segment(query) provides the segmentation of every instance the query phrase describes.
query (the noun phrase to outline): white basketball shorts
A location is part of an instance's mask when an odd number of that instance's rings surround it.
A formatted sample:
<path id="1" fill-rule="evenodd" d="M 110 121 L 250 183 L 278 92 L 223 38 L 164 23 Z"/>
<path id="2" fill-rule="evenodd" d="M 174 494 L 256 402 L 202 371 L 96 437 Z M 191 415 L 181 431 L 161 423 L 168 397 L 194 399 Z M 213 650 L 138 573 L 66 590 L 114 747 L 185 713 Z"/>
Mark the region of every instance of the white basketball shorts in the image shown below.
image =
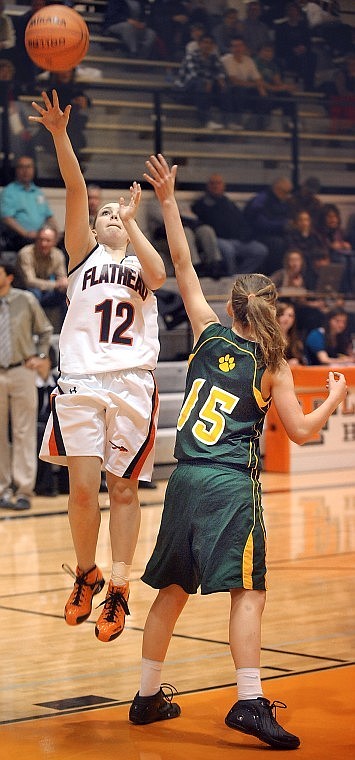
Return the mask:
<path id="1" fill-rule="evenodd" d="M 101 459 L 103 468 L 117 476 L 140 480 L 151 480 L 154 461 L 154 454 L 159 404 L 158 392 L 152 372 L 144 370 L 137 369 L 118 372 L 111 372 L 71 377 L 61 376 L 51 398 L 51 412 L 45 431 L 39 456 L 44 461 L 63 465 L 67 464 L 66 456 L 95 456 Z"/>

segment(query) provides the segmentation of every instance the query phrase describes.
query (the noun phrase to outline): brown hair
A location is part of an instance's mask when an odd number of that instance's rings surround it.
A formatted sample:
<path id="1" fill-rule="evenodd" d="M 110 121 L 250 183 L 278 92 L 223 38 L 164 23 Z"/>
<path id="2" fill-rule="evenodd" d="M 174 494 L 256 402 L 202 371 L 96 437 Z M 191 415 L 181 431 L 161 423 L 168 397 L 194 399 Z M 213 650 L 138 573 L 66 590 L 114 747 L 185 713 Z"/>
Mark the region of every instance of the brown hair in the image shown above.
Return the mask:
<path id="1" fill-rule="evenodd" d="M 232 290 L 231 303 L 234 317 L 241 323 L 244 328 L 250 328 L 252 336 L 260 346 L 263 361 L 269 370 L 273 372 L 279 369 L 284 360 L 284 354 L 286 342 L 276 318 L 276 311 L 277 291 L 273 282 L 263 274 L 244 274 L 237 277 Z"/>

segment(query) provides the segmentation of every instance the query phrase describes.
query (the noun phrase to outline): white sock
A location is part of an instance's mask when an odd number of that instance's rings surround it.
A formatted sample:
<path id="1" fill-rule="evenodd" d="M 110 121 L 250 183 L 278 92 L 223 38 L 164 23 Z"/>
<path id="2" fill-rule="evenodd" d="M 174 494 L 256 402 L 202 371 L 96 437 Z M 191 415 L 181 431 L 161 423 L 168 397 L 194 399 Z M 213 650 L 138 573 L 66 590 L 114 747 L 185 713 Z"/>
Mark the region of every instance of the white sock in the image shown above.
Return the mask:
<path id="1" fill-rule="evenodd" d="M 139 691 L 139 695 L 143 697 L 155 695 L 160 690 L 161 682 L 161 673 L 163 662 L 151 660 L 146 658 L 142 658 L 141 670 L 141 683 Z"/>
<path id="2" fill-rule="evenodd" d="M 237 669 L 236 668 L 238 696 L 238 700 L 256 699 L 263 696 L 263 692 L 261 684 L 260 672 L 260 668 L 241 668 Z"/>
<path id="3" fill-rule="evenodd" d="M 115 586 L 121 586 L 125 585 L 129 581 L 131 569 L 131 565 L 128 565 L 123 562 L 113 562 L 112 565 L 111 580 Z"/>

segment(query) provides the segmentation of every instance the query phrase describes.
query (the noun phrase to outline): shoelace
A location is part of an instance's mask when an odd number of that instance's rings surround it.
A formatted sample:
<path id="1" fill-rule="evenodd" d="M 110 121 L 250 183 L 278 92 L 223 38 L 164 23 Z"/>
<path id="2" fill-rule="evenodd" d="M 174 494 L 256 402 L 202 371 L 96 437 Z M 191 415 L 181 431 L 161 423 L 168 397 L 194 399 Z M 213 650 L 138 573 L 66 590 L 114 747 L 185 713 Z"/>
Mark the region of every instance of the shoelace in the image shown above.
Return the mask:
<path id="1" fill-rule="evenodd" d="M 178 693 L 178 691 L 173 685 L 166 683 L 162 683 L 161 686 L 161 690 L 164 697 L 170 704 L 172 700 L 174 696 L 174 695 Z M 166 693 L 165 689 L 169 689 L 169 693 Z"/>
<path id="2" fill-rule="evenodd" d="M 108 622 L 114 622 L 117 611 L 118 606 L 122 607 L 126 615 L 130 615 L 130 613 L 127 602 L 123 594 L 118 591 L 114 591 L 107 595 L 106 599 L 101 602 L 97 607 L 97 608 L 103 605 L 107 608 L 107 612 L 105 609 L 105 617 Z"/>
<path id="3" fill-rule="evenodd" d="M 75 598 L 73 601 L 73 604 L 78 605 L 80 602 L 81 595 L 83 590 L 85 586 L 89 587 L 92 589 L 94 589 L 96 582 L 92 584 L 87 583 L 85 579 L 86 573 L 80 575 L 76 575 L 76 574 L 68 564 L 62 563 L 62 569 L 69 575 L 75 579 L 75 584 L 77 587 Z"/>
<path id="4" fill-rule="evenodd" d="M 284 702 L 278 700 L 274 700 L 270 706 L 270 710 L 275 720 L 276 720 L 276 712 L 277 708 L 283 709 L 288 707 L 287 706 Z"/>

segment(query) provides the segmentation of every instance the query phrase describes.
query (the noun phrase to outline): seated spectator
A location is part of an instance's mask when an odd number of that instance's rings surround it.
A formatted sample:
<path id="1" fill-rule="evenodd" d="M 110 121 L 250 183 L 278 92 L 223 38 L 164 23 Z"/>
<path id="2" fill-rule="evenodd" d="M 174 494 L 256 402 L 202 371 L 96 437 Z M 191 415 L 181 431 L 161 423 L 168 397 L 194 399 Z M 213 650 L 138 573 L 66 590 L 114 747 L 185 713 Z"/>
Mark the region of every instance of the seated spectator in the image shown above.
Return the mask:
<path id="1" fill-rule="evenodd" d="M 199 46 L 199 41 L 206 32 L 204 25 L 200 23 L 192 24 L 190 28 L 189 39 L 187 43 L 186 42 L 185 48 L 184 55 L 190 54 L 198 50 Z"/>
<path id="2" fill-rule="evenodd" d="M 330 102 L 331 132 L 334 134 L 352 134 L 355 126 L 355 50 L 348 53 L 342 66 L 336 71 L 331 84 L 328 88 L 328 94 L 330 94 Z"/>
<path id="3" fill-rule="evenodd" d="M 205 194 L 193 203 L 192 209 L 202 223 L 212 226 L 216 234 L 220 251 L 222 256 L 225 276 L 243 273 L 263 272 L 263 263 L 267 253 L 267 248 L 261 243 L 254 239 L 251 230 L 248 226 L 240 209 L 225 193 L 225 182 L 221 174 L 213 174 L 208 181 Z"/>
<path id="4" fill-rule="evenodd" d="M 15 47 L 16 43 L 16 32 L 11 18 L 6 12 L 6 8 L 4 0 L 0 0 L 0 58 L 4 58 L 14 60 L 16 49 Z"/>
<path id="5" fill-rule="evenodd" d="M 244 213 L 246 220 L 253 232 L 255 238 L 265 244 L 269 251 L 269 255 L 264 265 L 264 274 L 270 274 L 281 267 L 284 253 L 287 247 L 286 236 L 290 222 L 290 210 L 289 201 L 292 190 L 292 183 L 287 177 L 279 177 L 268 187 L 251 198 L 245 205 Z"/>
<path id="6" fill-rule="evenodd" d="M 340 4 L 335 0 L 317 0 L 314 2 L 308 2 L 308 0 L 300 0 L 300 4 L 308 22 L 312 35 L 320 37 L 325 41 L 333 56 L 338 55 L 343 55 L 349 51 L 353 43 L 352 27 L 342 22 Z"/>
<path id="7" fill-rule="evenodd" d="M 298 189 L 294 190 L 290 198 L 290 205 L 292 217 L 295 217 L 299 211 L 306 211 L 310 214 L 313 226 L 317 226 L 319 214 L 323 204 L 319 197 L 321 186 L 319 178 L 310 176 L 301 183 Z"/>
<path id="8" fill-rule="evenodd" d="M 149 3 L 149 26 L 157 33 L 157 47 L 160 51 L 163 57 L 169 60 L 181 60 L 185 52 L 191 34 L 190 7 L 190 3 L 185 0 L 155 0 Z M 206 31 L 204 26 L 202 23 L 203 31 Z"/>
<path id="9" fill-rule="evenodd" d="M 264 83 L 255 63 L 247 53 L 247 49 L 244 40 L 240 37 L 235 37 L 231 42 L 231 52 L 222 56 L 222 62 L 228 79 L 230 108 L 233 114 L 242 114 L 247 110 L 257 114 L 256 124 L 257 128 L 263 128 L 263 119 L 262 115 L 267 109 L 267 105 L 263 101 L 267 93 Z"/>
<path id="10" fill-rule="evenodd" d="M 46 6 L 46 0 L 31 0 L 29 9 L 18 15 L 14 16 L 14 21 L 16 37 L 16 80 L 20 93 L 25 95 L 27 94 L 32 95 L 35 89 L 36 77 L 39 73 L 43 73 L 43 71 L 37 67 L 28 55 L 25 45 L 25 32 L 27 25 L 34 14 Z"/>
<path id="11" fill-rule="evenodd" d="M 305 278 L 306 266 L 303 254 L 298 249 L 290 249 L 285 254 L 283 260 L 283 267 L 270 275 L 281 297 L 284 289 L 295 289 L 306 290 L 306 282 Z"/>
<path id="12" fill-rule="evenodd" d="M 93 184 L 87 184 L 87 191 L 89 211 L 89 223 L 92 228 L 99 209 L 103 204 L 102 197 L 102 191 L 100 186 Z"/>
<path id="13" fill-rule="evenodd" d="M 313 257 L 322 247 L 326 252 L 326 247 L 319 235 L 315 230 L 312 224 L 312 220 L 308 211 L 304 210 L 300 210 L 291 221 L 289 229 L 286 234 L 286 240 L 288 248 L 294 247 L 302 252 L 305 258 L 305 263 L 308 268 Z"/>
<path id="14" fill-rule="evenodd" d="M 275 284 L 279 292 L 280 297 L 287 296 L 289 301 L 293 304 L 296 315 L 297 325 L 301 333 L 304 334 L 313 328 L 323 324 L 324 316 L 327 306 L 324 299 L 310 293 L 310 280 L 305 260 L 301 252 L 296 249 L 290 249 L 284 256 L 284 267 L 270 276 Z"/>
<path id="15" fill-rule="evenodd" d="M 157 36 L 155 31 L 147 25 L 148 13 L 148 4 L 142 3 L 138 0 L 108 0 L 107 3 L 104 17 L 103 32 L 108 35 L 118 37 L 124 46 L 129 57 L 150 59 L 154 54 L 154 50 L 157 42 Z"/>
<path id="16" fill-rule="evenodd" d="M 329 311 L 326 317 L 324 327 L 312 330 L 307 336 L 305 340 L 305 348 L 307 363 L 311 365 L 330 365 L 335 366 L 353 363 L 355 359 L 352 348 L 351 340 L 348 328 L 348 315 L 343 308 L 338 307 Z"/>
<path id="17" fill-rule="evenodd" d="M 201 223 L 197 216 L 191 209 L 189 204 L 180 200 L 178 205 L 185 232 L 189 245 L 192 261 L 199 275 L 217 278 L 223 273 L 222 259 L 215 231 L 210 224 Z M 174 276 L 174 272 L 168 247 L 166 233 L 161 206 L 154 195 L 147 203 L 147 215 L 148 235 L 154 246 L 158 248 L 163 257 L 167 272 Z M 160 249 L 163 242 L 163 250 Z"/>
<path id="18" fill-rule="evenodd" d="M 68 133 L 75 153 L 80 159 L 80 152 L 86 145 L 85 129 L 88 118 L 88 111 L 90 107 L 90 100 L 80 83 L 76 83 L 76 69 L 72 68 L 65 71 L 53 72 L 50 77 L 47 89 L 47 95 L 50 96 L 54 88 L 57 91 L 60 104 L 63 111 L 67 105 L 71 105 L 70 119 L 68 125 Z M 47 130 L 41 131 L 41 146 L 47 148 L 49 153 L 52 148 L 52 139 L 50 134 Z"/>
<path id="19" fill-rule="evenodd" d="M 261 48 L 266 44 L 272 42 L 272 35 L 270 27 L 261 20 L 262 6 L 260 2 L 256 0 L 252 0 L 247 4 L 246 17 L 242 24 L 242 30 L 241 32 L 249 53 L 253 58 Z"/>
<path id="20" fill-rule="evenodd" d="M 275 42 L 276 56 L 281 62 L 284 71 L 292 71 L 297 77 L 302 79 L 304 90 L 309 91 L 314 91 L 314 84 L 317 58 L 312 48 L 310 31 L 307 19 L 296 2 L 289 2 L 286 7 L 286 17 L 284 21 L 276 26 Z"/>
<path id="21" fill-rule="evenodd" d="M 320 213 L 318 225 L 318 232 L 323 245 L 328 249 L 331 261 L 338 262 L 344 261 L 341 255 L 351 251 L 351 245 L 349 241 L 345 239 L 345 234 L 343 229 L 340 211 L 336 204 L 329 203 L 324 205 Z"/>
<path id="22" fill-rule="evenodd" d="M 60 312 L 59 329 L 62 325 L 66 312 L 67 271 L 65 257 L 62 251 L 56 247 L 56 232 L 51 227 L 45 226 L 38 231 L 34 242 L 21 248 L 18 253 L 18 264 L 26 289 L 34 294 L 45 311 L 55 308 Z"/>
<path id="23" fill-rule="evenodd" d="M 267 109 L 268 113 L 274 109 L 281 109 L 284 117 L 284 129 L 289 131 L 292 126 L 292 119 L 295 107 L 294 102 L 289 100 L 296 91 L 298 87 L 293 83 L 285 82 L 282 78 L 281 69 L 275 58 L 275 49 L 273 43 L 268 41 L 261 46 L 255 58 L 255 62 L 261 77 L 262 77 L 268 98 Z"/>
<path id="24" fill-rule="evenodd" d="M 208 8 L 206 0 L 194 0 L 191 2 L 188 0 L 187 5 L 189 9 L 189 18 L 190 24 L 198 23 L 202 23 L 208 32 L 212 34 L 213 21 Z"/>
<path id="25" fill-rule="evenodd" d="M 187 53 L 181 64 L 175 84 L 174 97 L 182 101 L 196 106 L 200 125 L 209 129 L 218 129 L 223 127 L 228 111 L 227 88 L 225 71 L 220 58 L 216 52 L 214 39 L 208 34 L 204 34 L 199 41 L 197 50 L 191 53 Z M 218 109 L 219 120 L 216 120 L 213 113 L 214 109 Z"/>
<path id="26" fill-rule="evenodd" d="M 34 183 L 35 167 L 33 158 L 24 154 L 17 159 L 15 169 L 15 180 L 9 183 L 3 188 L 0 200 L 0 218 L 4 228 L 3 232 L 6 249 L 17 251 L 25 245 L 34 241 L 38 231 L 45 223 L 57 230 L 56 222 L 52 211 L 45 198 L 43 190 Z"/>
<path id="27" fill-rule="evenodd" d="M 35 158 L 35 150 L 34 137 L 37 130 L 32 129 L 28 120 L 29 109 L 26 104 L 18 100 L 15 82 L 15 66 L 11 60 L 4 58 L 0 58 L 0 104 L 1 108 L 0 117 L 0 150 L 4 151 L 7 143 L 6 150 L 14 155 L 15 159 L 25 154 Z M 8 132 L 6 132 L 6 123 L 8 126 Z M 5 124 L 3 119 L 7 120 Z"/>
<path id="28" fill-rule="evenodd" d="M 277 301 L 277 319 L 284 335 L 286 341 L 285 358 L 290 366 L 296 366 L 305 364 L 304 353 L 304 346 L 297 329 L 295 308 L 292 303 Z"/>
<path id="29" fill-rule="evenodd" d="M 220 55 L 223 55 L 229 53 L 231 48 L 231 43 L 234 38 L 242 35 L 242 26 L 237 9 L 229 7 L 224 12 L 222 20 L 215 28 L 213 33 Z"/>

